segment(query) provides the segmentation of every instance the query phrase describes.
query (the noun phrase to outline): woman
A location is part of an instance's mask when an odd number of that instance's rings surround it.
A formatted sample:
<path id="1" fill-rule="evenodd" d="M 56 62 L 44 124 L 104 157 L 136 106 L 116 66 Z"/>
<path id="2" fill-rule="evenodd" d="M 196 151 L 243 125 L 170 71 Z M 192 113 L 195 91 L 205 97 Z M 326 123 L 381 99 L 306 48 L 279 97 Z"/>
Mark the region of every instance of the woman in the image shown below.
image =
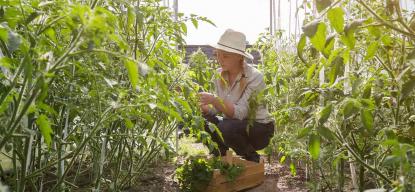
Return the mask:
<path id="1" fill-rule="evenodd" d="M 244 57 L 251 59 L 254 57 L 245 51 L 246 47 L 246 38 L 243 33 L 228 29 L 221 37 L 215 48 L 216 48 L 218 61 L 222 67 L 218 69 L 221 77 L 214 80 L 215 90 L 215 94 L 204 92 L 199 93 L 200 101 L 200 107 L 207 121 L 214 123 L 222 133 L 223 141 L 216 132 L 211 130 L 205 125 L 206 131 L 210 133 L 213 139 L 218 145 L 219 151 L 213 152 L 214 156 L 224 156 L 229 147 L 245 159 L 251 161 L 259 162 L 259 154 L 255 151 L 265 148 L 269 143 L 274 131 L 274 122 L 270 116 L 265 106 L 261 104 L 254 109 L 249 109 L 249 104 L 250 98 L 261 92 L 265 87 L 263 76 L 257 69 L 245 63 Z M 219 120 L 215 115 L 220 112 L 224 115 L 223 120 Z"/>

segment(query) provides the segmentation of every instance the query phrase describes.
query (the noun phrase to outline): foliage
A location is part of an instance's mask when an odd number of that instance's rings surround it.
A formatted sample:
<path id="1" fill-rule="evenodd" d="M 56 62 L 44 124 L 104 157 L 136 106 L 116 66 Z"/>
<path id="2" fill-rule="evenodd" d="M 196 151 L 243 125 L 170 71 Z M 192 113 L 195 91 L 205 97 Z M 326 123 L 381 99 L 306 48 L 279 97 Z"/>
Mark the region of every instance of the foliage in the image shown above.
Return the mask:
<path id="1" fill-rule="evenodd" d="M 312 178 L 310 183 L 313 190 L 344 190 L 345 182 L 345 162 L 352 161 L 350 166 L 357 167 L 357 172 L 351 172 L 352 176 L 356 178 L 357 188 L 361 191 L 372 188 L 380 188 L 393 189 L 397 191 L 413 191 L 414 175 L 413 158 L 414 138 L 409 132 L 412 128 L 409 118 L 414 112 L 414 94 L 407 94 L 407 92 L 413 93 L 413 88 L 409 88 L 415 74 L 415 68 L 410 58 L 413 49 L 410 45 L 413 41 L 414 34 L 410 28 L 410 15 L 400 9 L 399 5 L 393 4 L 392 14 L 387 13 L 387 4 L 373 1 L 343 1 L 331 2 L 327 5 L 320 1 L 316 1 L 316 7 L 322 7 L 319 17 L 309 16 L 303 28 L 303 33 L 298 43 L 297 53 L 303 63 L 295 63 L 295 67 L 300 70 L 305 83 L 299 86 L 295 84 L 286 85 L 286 89 L 302 90 L 295 99 L 304 112 L 301 116 L 302 124 L 297 126 L 301 129 L 299 137 L 308 137 L 306 148 L 302 146 L 297 149 L 302 150 L 306 149 Z M 400 162 L 390 163 L 392 159 L 400 159 Z M 398 144 L 400 153 L 395 151 Z"/>
<path id="2" fill-rule="evenodd" d="M 144 171 L 149 163 L 174 152 L 173 134 L 180 122 L 197 130 L 202 126 L 200 114 L 197 107 L 197 90 L 187 74 L 187 68 L 181 64 L 182 52 L 175 48 L 185 43 L 183 37 L 187 32 L 187 21 L 195 25 L 200 21 L 211 22 L 205 18 L 194 15 L 188 16 L 178 13 L 176 21 L 171 10 L 160 5 L 160 1 L 148 0 L 109 1 L 105 0 L 79 1 L 45 1 L 31 0 L 25 1 L 11 0 L 1 2 L 0 13 L 0 48 L 1 52 L 0 67 L 0 122 L 0 149 L 7 159 L 13 162 L 14 167 L 0 167 L 0 175 L 4 176 L 6 171 L 13 173 L 5 179 L 12 191 L 36 191 L 41 189 L 55 191 L 71 191 L 77 188 L 118 191 L 128 188 Z"/>
<path id="3" fill-rule="evenodd" d="M 198 50 L 190 55 L 189 62 L 189 75 L 192 79 L 194 81 L 200 86 L 200 91 L 214 92 L 213 80 L 217 77 L 216 68 L 219 65 L 215 63 L 215 61 L 210 60 L 204 52 L 199 48 Z"/>
<path id="4" fill-rule="evenodd" d="M 279 157 L 279 163 L 289 163 L 293 174 L 295 175 L 295 165 L 292 160 L 297 159 L 304 159 L 307 153 L 306 140 L 302 135 L 303 130 L 298 128 L 302 126 L 304 121 L 307 116 L 307 108 L 298 105 L 297 97 L 302 94 L 302 89 L 305 88 L 305 82 L 303 74 L 306 68 L 296 64 L 301 62 L 298 57 L 289 50 L 292 44 L 290 40 L 283 40 L 281 34 L 274 36 L 264 33 L 259 38 L 253 47 L 261 53 L 262 60 L 258 67 L 264 75 L 265 81 L 267 87 L 264 93 L 264 99 L 267 104 L 268 109 L 271 113 L 275 121 L 276 130 L 274 136 L 271 140 L 269 145 L 265 150 L 266 154 Z M 288 49 L 278 49 L 278 47 L 285 47 Z M 274 43 L 279 41 L 279 45 Z"/>
<path id="5" fill-rule="evenodd" d="M 186 159 L 183 165 L 179 166 L 176 170 L 176 175 L 181 189 L 186 192 L 193 192 L 202 191 L 206 189 L 213 176 L 213 169 L 219 169 L 221 174 L 226 176 L 227 181 L 233 181 L 244 171 L 244 167 L 242 165 L 230 164 L 223 161 L 219 158 L 214 158 L 207 160 L 203 158 L 191 157 Z"/>
<path id="6" fill-rule="evenodd" d="M 348 1 L 316 1 L 309 4 L 318 8 L 319 15 L 308 15 L 303 26 L 303 33 L 297 44 L 297 57 L 292 51 L 277 49 L 273 42 L 283 43 L 277 47 L 285 47 L 284 42 L 279 36 L 273 37 L 266 35 L 260 38 L 256 46 L 264 56 L 261 66 L 268 82 L 268 97 L 269 106 L 276 120 L 277 132 L 268 148 L 268 152 L 278 152 L 281 156 L 281 161 L 285 161 L 287 157 L 304 159 L 309 168 L 307 172 L 311 175 L 310 186 L 314 191 L 329 190 L 346 191 L 347 165 L 355 169 L 349 170 L 357 185 L 352 187 L 360 191 L 373 188 L 383 188 L 396 191 L 413 191 L 415 186 L 413 150 L 414 149 L 413 124 L 411 118 L 414 113 L 414 98 L 413 86 L 415 70 L 412 58 L 415 33 L 411 27 L 413 15 L 399 7 L 399 1 Z"/>
<path id="7" fill-rule="evenodd" d="M 208 161 L 205 160 L 201 158 L 188 158 L 184 163 L 184 164 L 176 169 L 176 175 L 182 191 L 187 192 L 194 192 L 203 191 L 208 185 L 213 175 L 213 169 L 211 165 L 209 165 Z"/>
<path id="8" fill-rule="evenodd" d="M 244 167 L 242 165 L 234 164 L 230 164 L 225 162 L 218 158 L 214 158 L 210 160 L 210 163 L 214 169 L 219 169 L 221 174 L 226 176 L 227 181 L 235 181 L 236 178 L 244 171 Z"/>

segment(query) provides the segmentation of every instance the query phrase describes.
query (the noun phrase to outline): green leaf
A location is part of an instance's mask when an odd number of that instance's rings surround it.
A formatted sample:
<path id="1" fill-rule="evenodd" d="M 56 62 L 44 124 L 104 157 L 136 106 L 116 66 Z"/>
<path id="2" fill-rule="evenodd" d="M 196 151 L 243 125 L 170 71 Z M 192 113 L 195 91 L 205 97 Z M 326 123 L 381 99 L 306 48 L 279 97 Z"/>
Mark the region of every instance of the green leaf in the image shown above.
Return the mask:
<path id="1" fill-rule="evenodd" d="M 292 161 L 290 164 L 290 171 L 293 176 L 297 176 L 295 175 L 297 174 L 295 165 Z"/>
<path id="2" fill-rule="evenodd" d="M 356 41 L 354 33 L 346 33 L 345 35 L 341 35 L 340 38 L 345 45 L 351 49 L 353 49 L 355 46 Z"/>
<path id="3" fill-rule="evenodd" d="M 354 34 L 357 27 L 361 26 L 365 20 L 366 19 L 358 19 L 360 20 L 355 20 L 345 26 L 344 30 L 345 34 L 340 37 L 343 42 L 351 49 L 353 49 L 355 46 L 356 41 L 355 34 Z"/>
<path id="4" fill-rule="evenodd" d="M 13 99 L 13 95 L 9 94 L 11 95 L 7 95 L 7 96 L 0 104 L 0 115 L 3 115 L 4 111 L 5 111 L 9 108 L 9 104 L 12 103 Z"/>
<path id="5" fill-rule="evenodd" d="M 210 129 L 211 127 L 214 131 L 213 132 L 215 133 L 219 136 L 220 140 L 224 142 L 224 139 L 221 131 L 220 130 L 214 123 L 208 122 L 208 125 Z"/>
<path id="6" fill-rule="evenodd" d="M 0 39 L 5 42 L 7 43 L 8 41 L 8 32 L 7 28 L 5 28 L 0 25 Z"/>
<path id="7" fill-rule="evenodd" d="M 357 28 L 358 27 L 362 25 L 364 21 L 365 23 L 366 19 L 357 19 L 359 20 L 355 20 L 345 26 L 344 31 L 346 33 L 353 33 Z"/>
<path id="8" fill-rule="evenodd" d="M 198 23 L 197 19 L 193 18 L 191 18 L 192 23 L 195 28 L 197 29 L 198 27 Z"/>
<path id="9" fill-rule="evenodd" d="M 338 33 L 339 33 L 343 32 L 344 26 L 344 12 L 342 8 L 338 7 L 334 8 L 333 8 L 328 11 L 327 15 L 331 25 L 336 31 Z"/>
<path id="10" fill-rule="evenodd" d="M 388 35 L 385 35 L 381 37 L 381 40 L 385 47 L 386 46 L 392 46 L 393 42 L 393 41 L 392 37 Z"/>
<path id="11" fill-rule="evenodd" d="M 306 76 L 307 83 L 310 83 L 311 78 L 312 78 L 314 73 L 317 66 L 317 64 L 315 63 L 313 64 L 308 68 L 307 73 L 307 78 Z"/>
<path id="12" fill-rule="evenodd" d="M 323 126 L 321 126 L 317 128 L 317 132 L 327 140 L 330 141 L 334 139 L 335 139 L 334 133 L 328 128 Z"/>
<path id="13" fill-rule="evenodd" d="M 51 128 L 51 126 L 48 117 L 44 115 L 41 115 L 37 118 L 36 123 L 39 127 L 41 133 L 44 138 L 44 139 L 46 143 L 50 148 L 51 145 L 52 138 L 51 136 L 53 132 Z"/>
<path id="14" fill-rule="evenodd" d="M 132 129 L 134 127 L 134 123 L 128 118 L 125 118 L 124 120 L 125 124 L 128 129 Z"/>
<path id="15" fill-rule="evenodd" d="M 364 59 L 367 60 L 368 60 L 372 59 L 375 55 L 378 49 L 379 44 L 378 41 L 375 41 L 373 42 L 368 46 L 367 53 Z"/>
<path id="16" fill-rule="evenodd" d="M 37 108 L 40 109 L 44 110 L 46 112 L 52 116 L 58 116 L 58 113 L 50 106 L 42 102 L 40 102 L 37 104 Z"/>
<path id="17" fill-rule="evenodd" d="M 315 1 L 316 3 L 316 7 L 318 11 L 319 12 L 320 12 L 328 7 L 332 4 L 332 0 L 317 0 Z"/>
<path id="18" fill-rule="evenodd" d="M 382 33 L 381 32 L 380 27 L 376 26 L 368 26 L 367 28 L 370 34 L 375 37 L 378 38 L 380 37 Z"/>
<path id="19" fill-rule="evenodd" d="M 332 103 L 330 103 L 322 109 L 319 115 L 320 116 L 319 118 L 319 122 L 320 124 L 324 124 L 328 119 L 333 109 L 333 107 Z"/>
<path id="20" fill-rule="evenodd" d="M 372 85 L 373 84 L 369 83 L 365 86 L 362 96 L 363 98 L 367 99 L 371 97 Z"/>
<path id="21" fill-rule="evenodd" d="M 3 56 L 3 57 L 0 58 L 0 66 L 8 69 L 12 69 L 12 64 L 11 66 L 12 62 L 12 59 Z"/>
<path id="22" fill-rule="evenodd" d="M 24 72 L 27 78 L 30 82 L 32 80 L 33 70 L 33 62 L 32 64 L 31 60 L 29 56 L 26 56 L 24 59 Z"/>
<path id="23" fill-rule="evenodd" d="M 46 29 L 44 33 L 45 33 L 47 37 L 49 37 L 52 41 L 56 43 L 57 42 L 55 30 L 53 28 L 49 28 L 47 29 Z"/>
<path id="24" fill-rule="evenodd" d="M 285 162 L 286 158 L 286 156 L 284 154 L 280 159 L 279 163 L 282 164 Z"/>
<path id="25" fill-rule="evenodd" d="M 357 100 L 352 98 L 348 98 L 350 99 L 347 99 L 343 106 L 343 114 L 346 118 L 351 116 L 352 115 L 357 113 L 361 107 L 361 103 Z"/>
<path id="26" fill-rule="evenodd" d="M 297 45 L 297 54 L 302 62 L 305 63 L 307 63 L 303 55 L 304 50 L 306 43 L 306 37 L 303 33 L 303 35 L 301 35 L 301 37 Z"/>
<path id="27" fill-rule="evenodd" d="M 325 47 L 323 51 L 324 56 L 327 58 L 329 58 L 331 53 L 334 48 L 335 40 L 335 35 L 331 34 L 333 35 L 329 35 L 326 40 Z"/>
<path id="28" fill-rule="evenodd" d="M 361 118 L 364 128 L 366 128 L 368 130 L 372 130 L 373 126 L 373 116 L 370 110 L 364 109 L 361 112 Z"/>
<path id="29" fill-rule="evenodd" d="M 181 107 L 185 110 L 184 111 L 190 114 L 192 113 L 192 110 L 188 102 L 179 98 L 176 98 L 175 101 L 179 103 L 180 103 Z"/>
<path id="30" fill-rule="evenodd" d="M 381 145 L 386 146 L 398 146 L 400 144 L 398 140 L 394 139 L 388 139 L 384 141 L 381 143 Z"/>
<path id="31" fill-rule="evenodd" d="M 319 25 L 321 21 L 319 20 L 315 20 L 303 26 L 302 29 L 305 35 L 310 38 L 314 36 L 317 31 L 318 27 L 318 25 Z"/>
<path id="32" fill-rule="evenodd" d="M 317 135 L 316 134 L 312 134 L 311 136 L 310 134 L 309 141 L 309 152 L 312 158 L 313 159 L 315 160 L 319 158 L 320 150 L 320 137 Z"/>
<path id="33" fill-rule="evenodd" d="M 183 122 L 183 119 L 179 113 L 172 108 L 170 108 L 161 104 L 157 104 L 157 108 L 158 108 L 165 112 L 171 116 L 175 118 L 179 121 Z"/>
<path id="34" fill-rule="evenodd" d="M 134 10 L 134 8 L 132 7 L 128 7 L 127 16 L 127 24 L 128 26 L 132 26 L 135 21 L 136 16 Z"/>
<path id="35" fill-rule="evenodd" d="M 188 28 L 187 30 L 187 25 L 185 23 L 181 23 L 180 25 L 181 29 L 185 35 L 186 33 L 187 35 Z"/>
<path id="36" fill-rule="evenodd" d="M 129 60 L 125 60 L 124 63 L 125 66 L 128 72 L 128 75 L 133 88 L 135 89 L 138 83 L 138 76 L 139 78 L 138 72 L 138 68 L 137 64 Z"/>
<path id="37" fill-rule="evenodd" d="M 344 71 L 344 62 L 342 57 L 338 56 L 334 59 L 332 66 L 330 68 L 329 78 L 330 80 L 330 84 L 333 84 L 338 76 L 342 75 Z"/>
<path id="38" fill-rule="evenodd" d="M 317 50 L 322 52 L 324 50 L 326 42 L 326 25 L 324 23 L 320 23 L 317 28 L 317 31 L 314 36 L 310 38 L 310 41 L 312 44 Z"/>
<path id="39" fill-rule="evenodd" d="M 311 131 L 311 127 L 305 127 L 307 128 L 303 128 L 300 130 L 299 131 L 297 135 L 297 139 L 300 139 L 308 135 Z"/>
<path id="40" fill-rule="evenodd" d="M 216 27 L 215 23 L 207 18 L 208 17 L 199 17 L 199 19 L 210 24 L 215 27 Z"/>

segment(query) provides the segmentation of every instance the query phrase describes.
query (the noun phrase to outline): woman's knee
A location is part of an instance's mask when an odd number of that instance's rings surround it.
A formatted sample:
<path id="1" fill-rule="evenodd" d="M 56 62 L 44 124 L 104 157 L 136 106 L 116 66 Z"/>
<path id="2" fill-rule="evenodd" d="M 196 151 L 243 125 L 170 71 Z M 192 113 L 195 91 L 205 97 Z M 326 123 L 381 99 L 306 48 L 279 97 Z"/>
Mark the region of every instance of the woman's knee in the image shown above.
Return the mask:
<path id="1" fill-rule="evenodd" d="M 222 135 L 224 138 L 228 138 L 232 136 L 233 134 L 232 125 L 229 121 L 223 120 L 225 121 L 221 121 L 218 125 L 219 130 L 221 131 Z"/>
<path id="2" fill-rule="evenodd" d="M 218 124 L 218 126 L 224 138 L 231 139 L 237 136 L 243 136 L 246 132 L 246 122 L 239 120 L 224 120 Z"/>
<path id="3" fill-rule="evenodd" d="M 265 148 L 268 145 L 270 141 L 273 136 L 274 132 L 274 125 L 272 124 L 262 125 L 264 124 L 255 124 L 254 129 L 250 131 L 249 138 L 250 142 L 254 147 L 257 151 L 258 150 Z"/>

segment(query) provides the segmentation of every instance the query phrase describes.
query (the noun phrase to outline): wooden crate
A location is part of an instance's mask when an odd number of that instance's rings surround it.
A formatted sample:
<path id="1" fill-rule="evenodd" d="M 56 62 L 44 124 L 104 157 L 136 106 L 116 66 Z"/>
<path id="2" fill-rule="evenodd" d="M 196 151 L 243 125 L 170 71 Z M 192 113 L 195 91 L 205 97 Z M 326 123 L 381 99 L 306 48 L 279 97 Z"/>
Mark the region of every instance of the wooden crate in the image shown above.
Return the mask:
<path id="1" fill-rule="evenodd" d="M 213 176 L 211 182 L 205 192 L 232 192 L 250 188 L 254 187 L 262 183 L 265 179 L 264 172 L 264 163 L 262 159 L 261 159 L 260 163 L 253 162 L 242 159 L 238 156 L 233 156 L 231 151 L 227 151 L 226 156 L 222 157 L 222 160 L 230 164 L 235 164 L 244 166 L 244 171 L 233 181 L 227 181 L 226 176 L 221 174 L 219 170 L 214 170 Z"/>

